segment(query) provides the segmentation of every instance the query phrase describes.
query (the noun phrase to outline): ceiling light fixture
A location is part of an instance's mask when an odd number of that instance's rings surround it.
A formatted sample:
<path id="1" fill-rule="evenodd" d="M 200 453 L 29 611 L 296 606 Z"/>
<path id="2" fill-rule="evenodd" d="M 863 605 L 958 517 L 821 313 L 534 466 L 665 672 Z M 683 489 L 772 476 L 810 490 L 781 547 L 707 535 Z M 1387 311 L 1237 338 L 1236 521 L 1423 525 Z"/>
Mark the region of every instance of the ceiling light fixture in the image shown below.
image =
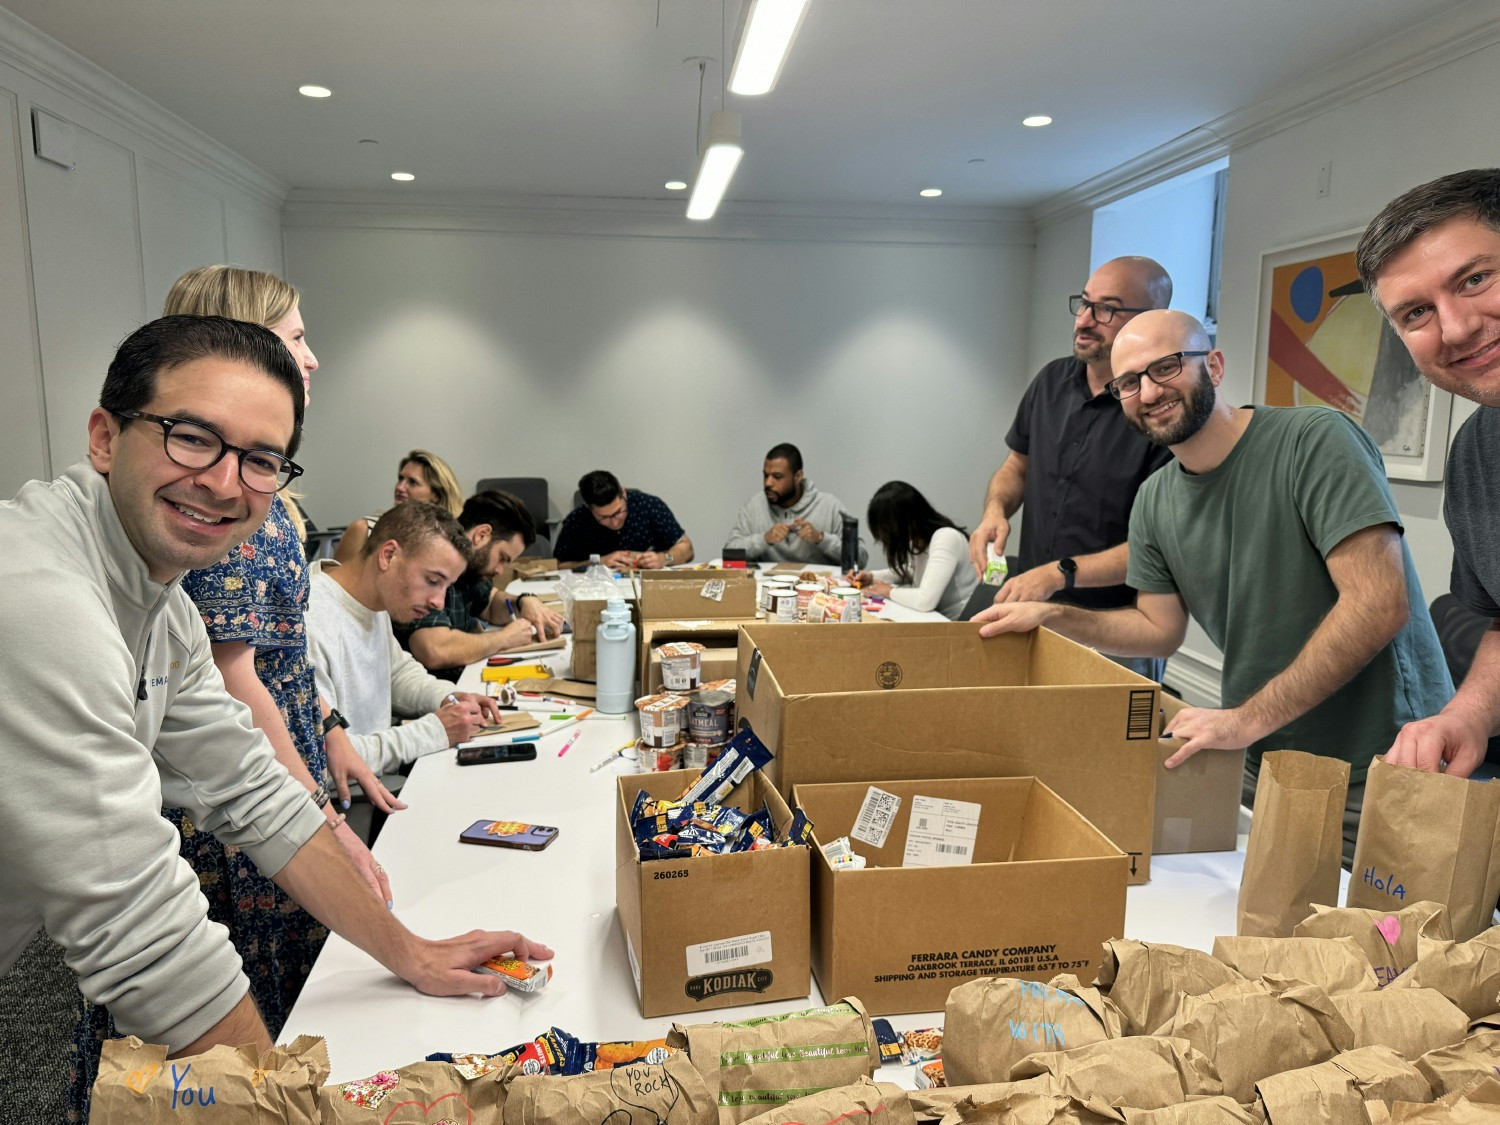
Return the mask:
<path id="1" fill-rule="evenodd" d="M 326 98 L 330 97 L 332 92 L 329 88 L 312 84 L 299 86 L 298 92 L 304 96 L 317 99 Z"/>
<path id="2" fill-rule="evenodd" d="M 744 152 L 741 140 L 741 119 L 737 112 L 719 110 L 710 115 L 702 155 L 685 216 L 691 220 L 704 221 L 713 218 Z"/>
<path id="3" fill-rule="evenodd" d="M 679 180 L 669 180 L 664 184 L 665 189 L 671 191 L 678 191 L 685 190 L 687 186 L 686 182 Z"/>
<path id="4" fill-rule="evenodd" d="M 919 196 L 926 198 L 936 198 L 942 196 L 943 192 L 941 188 L 930 187 L 919 190 Z"/>
<path id="5" fill-rule="evenodd" d="M 416 177 L 412 173 L 401 171 L 391 173 L 390 178 L 395 181 L 402 182 L 407 182 L 414 181 Z"/>
<path id="6" fill-rule="evenodd" d="M 1021 123 L 1025 126 L 1035 128 L 1045 127 L 1051 124 L 1053 120 L 1050 116 L 1042 115 L 1033 115 L 1023 118 Z"/>
<path id="7" fill-rule="evenodd" d="M 807 0 L 751 0 L 741 32 L 729 83 L 729 90 L 739 95 L 752 96 L 768 93 L 775 85 L 807 8 Z"/>

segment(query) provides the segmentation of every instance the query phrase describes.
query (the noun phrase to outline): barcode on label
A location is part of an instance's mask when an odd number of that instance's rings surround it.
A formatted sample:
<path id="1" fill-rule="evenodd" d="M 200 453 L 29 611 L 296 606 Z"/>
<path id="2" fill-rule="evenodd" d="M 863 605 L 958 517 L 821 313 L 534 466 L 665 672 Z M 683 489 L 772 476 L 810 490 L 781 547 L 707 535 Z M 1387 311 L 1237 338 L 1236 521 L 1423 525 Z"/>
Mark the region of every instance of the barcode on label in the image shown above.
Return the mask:
<path id="1" fill-rule="evenodd" d="M 928 827 L 928 822 L 926 817 L 919 818 L 917 823 L 919 829 L 926 830 Z"/>
<path id="2" fill-rule="evenodd" d="M 725 591 L 725 584 L 723 580 L 710 580 L 704 584 L 700 592 L 702 598 L 721 602 Z"/>
<path id="3" fill-rule="evenodd" d="M 737 945 L 721 949 L 704 951 L 703 956 L 704 961 L 710 964 L 718 964 L 726 961 L 742 959 L 749 956 L 750 950 L 749 945 Z"/>
<path id="4" fill-rule="evenodd" d="M 1151 739 L 1153 733 L 1153 721 L 1157 713 L 1155 689 L 1134 689 L 1130 692 L 1128 705 L 1126 739 L 1131 740 Z"/>
<path id="5" fill-rule="evenodd" d="M 884 846 L 901 803 L 901 797 L 871 786 L 865 797 L 850 836 L 855 839 L 877 848 Z"/>
<path id="6" fill-rule="evenodd" d="M 969 851 L 968 847 L 963 845 L 938 843 L 933 845 L 934 850 L 939 854 L 967 855 Z"/>

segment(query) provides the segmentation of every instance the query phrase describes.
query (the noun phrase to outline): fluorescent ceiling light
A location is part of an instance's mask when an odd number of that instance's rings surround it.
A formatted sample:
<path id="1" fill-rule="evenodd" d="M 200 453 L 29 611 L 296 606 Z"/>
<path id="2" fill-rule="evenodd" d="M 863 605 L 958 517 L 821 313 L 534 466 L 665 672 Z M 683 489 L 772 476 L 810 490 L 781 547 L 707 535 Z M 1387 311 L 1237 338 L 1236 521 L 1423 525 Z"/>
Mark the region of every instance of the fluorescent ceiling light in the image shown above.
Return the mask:
<path id="1" fill-rule="evenodd" d="M 729 83 L 729 90 L 739 95 L 760 95 L 768 92 L 774 87 L 806 10 L 808 0 L 752 0 L 737 49 Z"/>
<path id="2" fill-rule="evenodd" d="M 933 198 L 940 197 L 943 193 L 942 189 L 933 187 L 921 189 L 918 194 L 925 198 Z"/>
<path id="3" fill-rule="evenodd" d="M 684 181 L 678 180 L 668 180 L 664 186 L 666 190 L 677 191 L 685 190 L 687 185 Z"/>
<path id="4" fill-rule="evenodd" d="M 743 155 L 743 148 L 740 138 L 740 117 L 737 113 L 720 110 L 711 114 L 699 167 L 686 212 L 687 219 L 702 221 L 712 219 L 727 189 L 730 181 Z"/>
<path id="5" fill-rule="evenodd" d="M 300 86 L 297 91 L 303 95 L 310 98 L 326 98 L 331 96 L 331 90 L 322 86 L 309 84 Z"/>
<path id="6" fill-rule="evenodd" d="M 1043 127 L 1050 125 L 1053 120 L 1050 116 L 1042 115 L 1033 115 L 1021 119 L 1024 126 L 1036 128 Z"/>
<path id="7" fill-rule="evenodd" d="M 391 173 L 390 179 L 401 182 L 407 182 L 414 181 L 416 177 L 412 173 L 400 171 Z"/>

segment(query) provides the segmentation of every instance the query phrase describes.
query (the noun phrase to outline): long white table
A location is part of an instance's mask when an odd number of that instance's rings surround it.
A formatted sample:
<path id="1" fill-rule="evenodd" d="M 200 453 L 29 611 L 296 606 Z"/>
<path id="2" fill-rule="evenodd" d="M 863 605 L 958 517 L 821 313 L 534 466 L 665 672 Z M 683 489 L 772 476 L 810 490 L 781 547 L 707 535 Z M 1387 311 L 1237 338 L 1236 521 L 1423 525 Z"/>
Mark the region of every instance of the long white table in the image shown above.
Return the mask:
<path id="1" fill-rule="evenodd" d="M 321 1034 L 328 1040 L 333 1081 L 347 1081 L 439 1051 L 501 1051 L 556 1025 L 586 1040 L 649 1039 L 665 1035 L 672 1018 L 642 1019 L 614 905 L 616 777 L 638 770 L 634 762 L 618 761 L 593 774 L 588 769 L 637 733 L 635 716 L 584 720 L 580 739 L 561 760 L 556 756 L 569 731 L 543 737 L 535 762 L 458 767 L 452 750 L 428 756 L 417 762 L 401 796 L 411 807 L 389 818 L 373 850 L 391 877 L 397 916 L 414 931 L 429 937 L 451 937 L 472 928 L 516 929 L 555 948 L 555 979 L 542 993 L 485 999 L 424 997 L 337 935 L 329 939 L 281 1035 L 284 1042 L 299 1034 Z M 1153 857 L 1151 884 L 1128 889 L 1125 936 L 1209 949 L 1215 935 L 1234 933 L 1236 900 L 1243 858 L 1243 836 L 1237 852 Z M 480 818 L 520 820 L 560 828 L 557 840 L 539 853 L 458 844 L 459 833 Z M 774 1014 L 822 1002 L 815 981 L 807 999 L 718 1010 L 675 1018 L 688 1023 Z M 899 1030 L 941 1025 L 941 1012 L 891 1018 Z M 881 1079 L 911 1083 L 912 1069 L 885 1067 Z M 543 660 L 562 675 L 569 665 L 565 649 Z M 478 689 L 478 667 L 467 670 L 461 686 Z"/>

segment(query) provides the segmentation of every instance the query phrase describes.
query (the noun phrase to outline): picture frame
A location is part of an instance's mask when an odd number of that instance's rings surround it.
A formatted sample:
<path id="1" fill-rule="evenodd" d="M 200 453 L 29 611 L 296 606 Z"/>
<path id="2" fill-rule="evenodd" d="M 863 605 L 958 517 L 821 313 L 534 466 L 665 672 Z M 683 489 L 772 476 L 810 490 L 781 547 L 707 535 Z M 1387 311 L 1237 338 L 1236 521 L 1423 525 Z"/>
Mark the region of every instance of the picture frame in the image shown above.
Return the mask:
<path id="1" fill-rule="evenodd" d="M 1379 446 L 1388 479 L 1429 482 L 1442 481 L 1448 448 L 1453 396 L 1423 379 L 1394 330 L 1365 295 L 1354 264 L 1354 251 L 1363 228 L 1268 251 L 1263 254 L 1256 351 L 1255 402 L 1278 406 L 1327 405 L 1351 415 Z"/>

